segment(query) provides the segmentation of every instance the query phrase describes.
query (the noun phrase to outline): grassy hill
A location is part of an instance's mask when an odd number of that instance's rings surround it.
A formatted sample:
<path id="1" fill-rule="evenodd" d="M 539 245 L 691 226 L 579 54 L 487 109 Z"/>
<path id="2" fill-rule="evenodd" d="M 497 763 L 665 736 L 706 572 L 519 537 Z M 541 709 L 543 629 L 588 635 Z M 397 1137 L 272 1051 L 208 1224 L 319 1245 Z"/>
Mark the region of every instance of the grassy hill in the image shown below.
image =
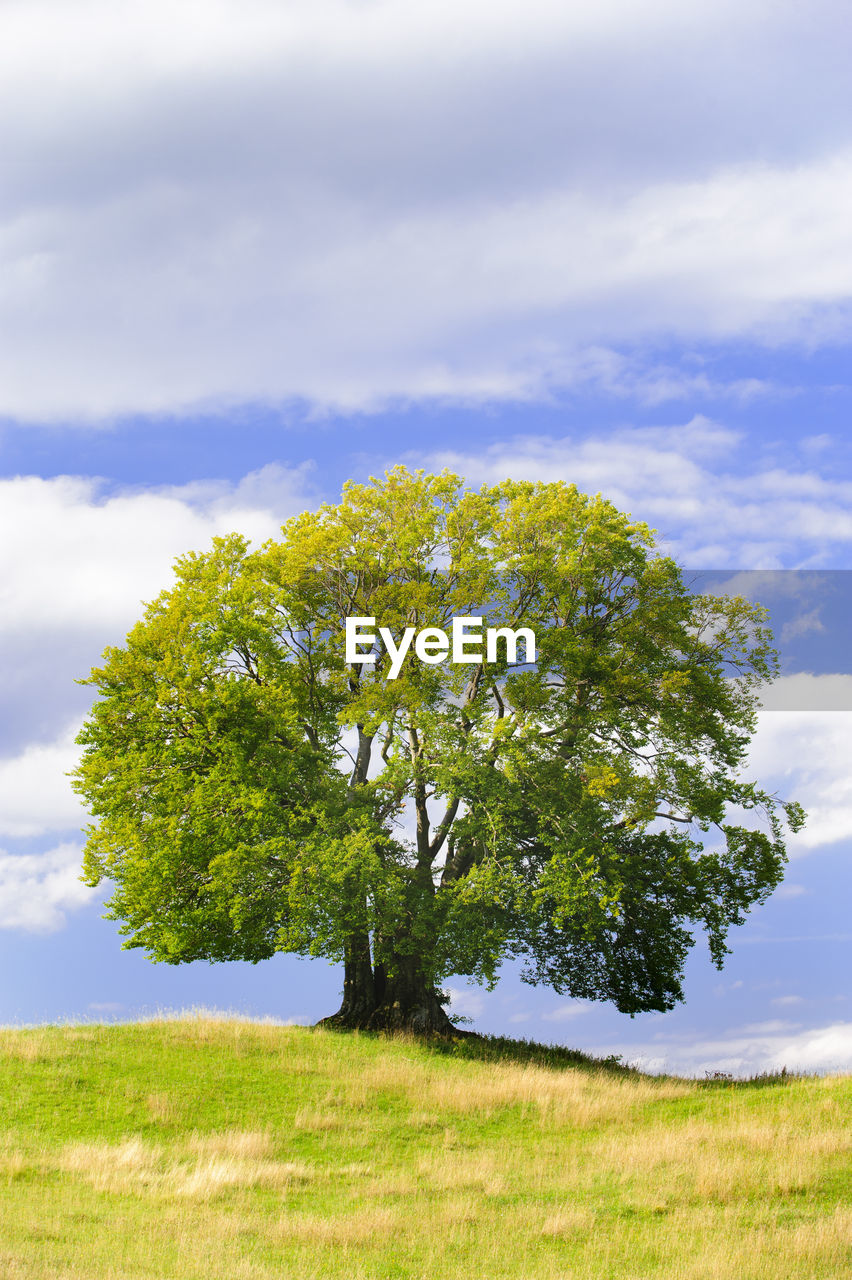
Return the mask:
<path id="1" fill-rule="evenodd" d="M 44 1027 L 0 1032 L 0 1276 L 85 1280 L 142 1278 L 221 1280 L 412 1277 L 625 1280 L 742 1280 L 847 1277 L 852 1271 L 852 1078 L 777 1078 L 734 1084 L 654 1077 L 521 1043 L 465 1040 L 441 1050 L 416 1043 L 201 1016 L 113 1026 Z"/>

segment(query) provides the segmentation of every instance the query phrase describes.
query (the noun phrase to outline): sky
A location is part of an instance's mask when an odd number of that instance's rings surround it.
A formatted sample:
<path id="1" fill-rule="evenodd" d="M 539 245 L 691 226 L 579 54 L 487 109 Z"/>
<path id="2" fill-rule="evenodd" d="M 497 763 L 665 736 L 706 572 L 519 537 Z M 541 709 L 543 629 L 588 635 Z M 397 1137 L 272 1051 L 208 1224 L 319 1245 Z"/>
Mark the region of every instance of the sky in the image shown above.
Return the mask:
<path id="1" fill-rule="evenodd" d="M 308 1023 L 337 1008 L 342 973 L 328 962 L 281 955 L 260 965 L 153 965 L 103 918 L 105 894 L 78 880 L 84 813 L 67 785 L 91 692 L 76 683 L 170 581 L 173 558 L 234 529 L 261 543 L 288 518 L 395 464 L 456 471 L 472 486 L 507 478 L 570 481 L 648 522 L 685 569 L 768 604 L 783 662 L 781 679 L 767 694 L 750 761 L 760 781 L 805 804 L 810 821 L 790 842 L 786 882 L 731 935 L 732 953 L 720 974 L 700 937 L 688 966 L 684 1006 L 635 1018 L 523 984 L 509 965 L 493 992 L 452 979 L 453 1008 L 478 1030 L 558 1043 L 676 1072 L 852 1069 L 852 868 L 852 582 L 852 361 L 852 123 L 848 7 L 826 0 L 642 0 L 523 0 L 145 0 L 5 0 L 0 9 L 0 954 L 0 1022 L 125 1018 L 200 1005 Z"/>

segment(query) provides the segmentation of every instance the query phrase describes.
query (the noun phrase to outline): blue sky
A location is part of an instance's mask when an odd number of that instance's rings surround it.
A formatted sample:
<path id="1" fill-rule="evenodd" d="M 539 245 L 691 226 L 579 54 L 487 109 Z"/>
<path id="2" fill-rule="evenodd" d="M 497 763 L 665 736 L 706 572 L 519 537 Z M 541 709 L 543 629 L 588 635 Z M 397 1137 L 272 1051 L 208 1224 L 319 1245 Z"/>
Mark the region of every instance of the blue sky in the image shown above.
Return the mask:
<path id="1" fill-rule="evenodd" d="M 568 479 L 646 520 L 687 569 L 720 571 L 770 604 L 786 667 L 754 740 L 754 772 L 808 807 L 812 821 L 793 841 L 786 884 L 739 930 L 723 974 L 712 969 L 700 939 L 689 966 L 686 1005 L 669 1014 L 629 1017 L 522 985 L 510 969 L 492 993 L 455 981 L 454 1003 L 481 1029 L 554 1040 L 675 1070 L 852 1067 L 850 961 L 852 674 L 848 657 L 852 478 L 848 427 L 852 402 L 852 104 L 839 3 L 654 3 L 486 0 L 340 0 L 189 3 L 10 0 L 0 16 L 4 193 L 0 210 L 0 877 L 1 1021 L 133 1016 L 147 1009 L 205 1004 L 309 1021 L 335 1008 L 340 974 L 330 965 L 281 956 L 260 966 L 152 966 L 141 953 L 123 951 L 98 897 L 77 881 L 82 815 L 64 777 L 89 694 L 74 683 L 168 581 L 174 557 L 234 528 L 264 540 L 288 517 L 395 463 L 453 468 L 474 484 L 506 478 Z"/>

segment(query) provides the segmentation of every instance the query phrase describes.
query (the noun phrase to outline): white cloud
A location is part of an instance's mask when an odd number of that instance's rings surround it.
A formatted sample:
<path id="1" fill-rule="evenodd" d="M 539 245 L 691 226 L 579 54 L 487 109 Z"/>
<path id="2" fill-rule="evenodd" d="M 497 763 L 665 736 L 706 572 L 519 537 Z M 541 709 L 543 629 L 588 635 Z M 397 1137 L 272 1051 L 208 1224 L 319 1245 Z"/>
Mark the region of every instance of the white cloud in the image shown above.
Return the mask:
<path id="1" fill-rule="evenodd" d="M 852 1022 L 838 1022 L 822 1027 L 799 1029 L 795 1025 L 772 1020 L 765 1023 L 737 1028 L 714 1037 L 694 1038 L 676 1038 L 660 1033 L 653 1042 L 632 1046 L 626 1055 L 629 1061 L 645 1070 L 702 1076 L 706 1071 L 727 1071 L 738 1076 L 778 1070 L 817 1072 L 847 1072 L 852 1069 Z M 608 1046 L 591 1051 L 602 1056 L 611 1051 Z"/>
<path id="2" fill-rule="evenodd" d="M 96 892 L 79 881 L 81 850 L 77 844 L 63 843 L 44 853 L 23 855 L 12 855 L 0 850 L 0 928 L 42 933 L 52 932 L 64 927 L 67 912 L 81 908 L 91 901 Z"/>
<path id="3" fill-rule="evenodd" d="M 237 483 L 203 482 L 158 489 L 117 490 L 109 495 L 97 479 L 62 476 L 48 480 L 31 476 L 0 480 L 0 653 L 6 675 L 0 685 L 0 835 L 26 837 L 81 828 L 87 817 L 64 775 L 76 765 L 79 753 L 73 741 L 92 694 L 73 683 L 85 674 L 107 644 L 119 644 L 142 611 L 141 603 L 171 584 L 173 558 L 188 551 L 207 549 L 213 536 L 236 530 L 259 542 L 278 533 L 281 522 L 308 504 L 309 469 L 268 466 Z"/>
<path id="4" fill-rule="evenodd" d="M 582 6 L 544 0 L 471 0 L 463 5 L 415 0 L 199 1 L 10 0 L 0 10 L 0 143 L 6 163 L 6 211 L 0 225 L 1 414 L 58 421 L 302 397 L 323 405 L 368 406 L 393 396 L 535 397 L 591 377 L 657 401 L 707 386 L 706 375 L 634 368 L 612 349 L 657 335 L 802 340 L 847 333 L 852 282 L 850 84 L 836 34 L 845 10 L 828 0 L 809 5 L 660 0 L 639 7 L 625 0 Z M 734 396 L 764 393 L 758 380 L 734 382 Z"/>
<path id="5" fill-rule="evenodd" d="M 140 614 L 140 601 L 151 599 L 170 583 L 173 560 L 188 551 L 208 549 L 213 536 L 238 530 L 258 542 L 275 535 L 286 518 L 305 507 L 308 467 L 291 469 L 270 464 L 234 486 L 219 482 L 201 482 L 169 488 L 122 490 L 107 495 L 97 478 L 62 476 L 51 479 L 23 476 L 0 480 L 0 632 L 62 631 L 63 635 L 128 628 Z"/>
<path id="6" fill-rule="evenodd" d="M 50 831 L 80 828 L 86 820 L 86 812 L 71 789 L 66 773 L 75 767 L 79 758 L 79 749 L 73 741 L 79 725 L 75 724 L 64 731 L 56 741 L 48 744 L 30 744 L 17 756 L 0 759 L 0 835 L 25 837 L 43 834 Z"/>
<path id="7" fill-rule="evenodd" d="M 0 757 L 21 753 L 26 746 L 36 753 L 14 763 L 0 762 L 0 787 L 7 778 L 5 818 L 0 812 L 0 830 L 41 823 L 40 813 L 61 828 L 60 814 L 72 812 L 52 783 L 47 783 L 50 802 L 31 806 L 32 818 L 25 818 L 22 797 L 33 798 L 37 790 L 33 763 L 44 751 L 45 776 L 57 777 L 61 761 L 47 768 L 50 752 L 66 758 L 67 746 L 56 740 L 71 720 L 80 718 L 91 702 L 91 691 L 73 683 L 96 664 L 106 644 L 122 644 L 127 631 L 142 614 L 142 604 L 173 583 L 173 560 L 190 550 L 208 550 L 213 536 L 237 530 L 257 544 L 275 535 L 286 518 L 315 503 L 308 465 L 292 468 L 270 464 L 235 484 L 213 481 L 158 488 L 111 488 L 97 478 L 62 476 L 47 480 L 34 476 L 0 479 L 0 669 L 7 674 L 0 678 Z M 20 789 L 16 780 L 21 770 L 28 781 Z"/>
<path id="8" fill-rule="evenodd" d="M 746 773 L 758 779 L 771 790 L 777 785 L 784 798 L 799 800 L 808 814 L 805 829 L 788 838 L 787 847 L 791 858 L 846 839 L 852 830 L 852 779 L 849 774 L 849 761 L 852 756 L 852 711 L 768 711 L 760 713 L 758 730 L 752 741 Z M 816 677 L 830 682 L 838 677 Z"/>

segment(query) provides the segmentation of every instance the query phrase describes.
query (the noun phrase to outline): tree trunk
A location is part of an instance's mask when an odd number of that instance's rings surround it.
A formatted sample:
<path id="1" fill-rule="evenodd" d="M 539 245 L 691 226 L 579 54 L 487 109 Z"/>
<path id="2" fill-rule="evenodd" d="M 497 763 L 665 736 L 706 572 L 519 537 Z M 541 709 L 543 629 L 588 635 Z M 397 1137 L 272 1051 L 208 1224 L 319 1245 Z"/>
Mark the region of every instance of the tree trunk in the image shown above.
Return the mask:
<path id="1" fill-rule="evenodd" d="M 347 939 L 345 947 L 343 997 L 341 1006 L 337 1013 L 321 1020 L 320 1025 L 354 1028 L 364 1026 L 376 1007 L 376 990 L 370 956 L 369 936 L 365 933 L 357 933 Z"/>
<path id="2" fill-rule="evenodd" d="M 423 1035 L 458 1035 L 459 1031 L 450 1020 L 445 1010 L 440 994 L 433 985 L 426 981 L 414 962 L 408 958 L 398 958 L 392 975 L 386 977 L 380 965 L 378 974 L 376 1006 L 366 1025 L 369 1030 L 406 1030 Z"/>
<path id="3" fill-rule="evenodd" d="M 318 1025 L 342 1029 L 378 1031 L 385 1030 L 406 1030 L 421 1035 L 457 1036 L 467 1034 L 452 1023 L 446 1013 L 439 993 L 433 985 L 427 982 L 413 960 L 407 957 L 396 957 L 393 975 L 388 975 L 384 965 L 378 963 L 374 970 L 370 962 L 369 940 L 366 935 L 356 935 L 346 944 L 343 1001 L 337 1013 L 320 1021 Z"/>

